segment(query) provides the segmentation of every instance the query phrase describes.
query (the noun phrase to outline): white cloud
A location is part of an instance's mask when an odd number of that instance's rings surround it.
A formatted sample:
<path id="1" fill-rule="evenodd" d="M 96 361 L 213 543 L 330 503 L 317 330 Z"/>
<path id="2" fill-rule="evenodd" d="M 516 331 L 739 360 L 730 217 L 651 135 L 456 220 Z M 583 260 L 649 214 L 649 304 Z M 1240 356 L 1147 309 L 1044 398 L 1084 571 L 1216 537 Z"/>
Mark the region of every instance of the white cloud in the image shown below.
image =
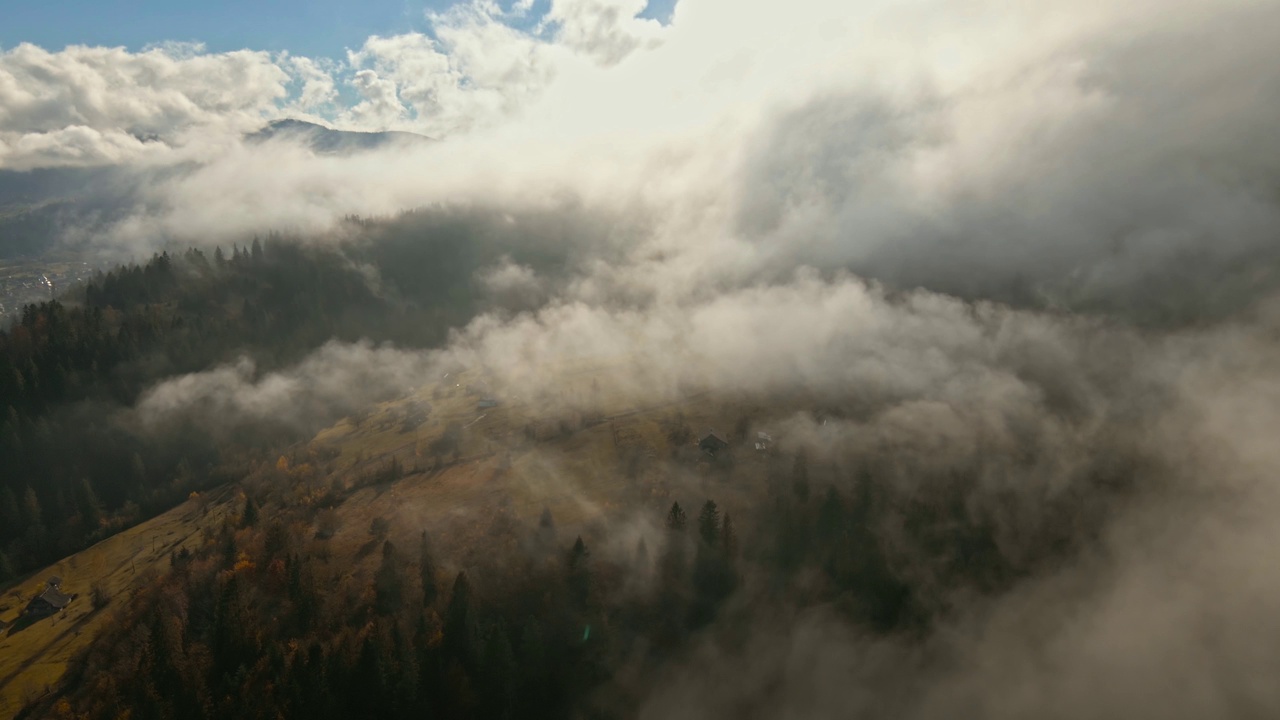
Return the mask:
<path id="1" fill-rule="evenodd" d="M 562 71 L 583 60 L 613 65 L 637 49 L 656 47 L 663 29 L 655 22 L 634 17 L 645 5 L 634 0 L 558 0 L 535 32 L 520 31 L 507 24 L 521 9 L 506 13 L 492 3 L 473 0 L 429 16 L 436 39 L 417 33 L 386 37 L 373 36 L 341 61 L 250 51 L 210 53 L 199 43 L 160 42 L 135 53 L 122 48 L 72 46 L 55 53 L 26 43 L 0 54 L 0 168 L 113 163 L 157 158 L 154 147 L 143 149 L 124 140 L 124 135 L 159 141 L 180 153 L 171 159 L 206 158 L 242 135 L 281 115 L 330 120 L 358 129 L 407 129 L 441 137 L 492 126 L 512 118 L 537 99 Z M 361 99 L 351 107 L 340 108 L 340 83 L 354 88 Z M 101 138 L 91 146 L 69 128 L 87 128 Z M 64 137 L 74 144 L 66 148 L 53 147 Z"/>
<path id="2" fill-rule="evenodd" d="M 342 121 L 362 127 L 411 129 L 435 137 L 443 137 L 507 119 L 551 79 L 543 58 L 545 50 L 539 42 L 502 24 L 496 17 L 470 4 L 436 19 L 438 41 L 417 33 L 388 37 L 370 37 L 359 50 L 350 54 L 349 61 L 359 77 L 372 72 L 394 88 L 405 109 L 404 114 L 361 117 L 359 106 L 342 116 Z"/>
<path id="3" fill-rule="evenodd" d="M 318 60 L 305 57 L 289 57 L 286 62 L 296 79 L 302 86 L 295 101 L 291 105 L 290 109 L 296 110 L 302 114 L 333 112 L 339 99 L 334 76 L 336 66 L 332 61 Z"/>
<path id="4" fill-rule="evenodd" d="M 56 166 L 100 165 L 133 162 L 151 157 L 159 158 L 168 156 L 168 147 L 157 141 L 148 141 L 121 131 L 102 131 L 82 125 L 73 125 L 46 132 L 13 133 L 0 131 L 0 167 L 21 171 L 37 167 Z"/>
<path id="5" fill-rule="evenodd" d="M 0 161 L 6 167 L 117 162 L 154 156 L 154 139 L 177 149 L 199 140 L 193 135 L 216 136 L 253 129 L 278 112 L 278 103 L 285 98 L 288 75 L 264 52 L 241 51 L 218 54 L 204 54 L 198 46 L 168 45 L 133 53 L 121 48 L 72 46 L 56 53 L 25 43 L 0 54 Z M 55 147 L 62 139 L 71 143 L 67 148 Z"/>
<path id="6" fill-rule="evenodd" d="M 356 72 L 351 81 L 363 100 L 350 110 L 349 117 L 358 125 L 396 126 L 407 112 L 399 99 L 396 84 L 393 80 L 381 78 L 375 70 L 364 69 Z"/>
<path id="7" fill-rule="evenodd" d="M 191 229 L 232 235 L 268 226 L 318 233 L 346 214 L 387 214 L 412 206 L 473 201 L 544 207 L 571 200 L 604 210 L 649 214 L 657 231 L 634 253 L 647 272 L 610 268 L 582 281 L 581 292 L 688 293 L 714 282 L 737 283 L 801 266 L 850 267 L 881 278 L 966 293 L 1026 285 L 1066 304 L 1112 293 L 1137 274 L 1158 275 L 1168 259 L 1199 251 L 1214 263 L 1231 263 L 1268 245 L 1280 213 L 1273 194 L 1280 162 L 1269 119 L 1280 111 L 1280 67 L 1266 29 L 1276 18 L 1275 5 L 1258 0 L 1112 3 L 1057 0 L 1030 5 L 994 0 L 965 4 L 799 0 L 786 8 L 725 0 L 682 0 L 665 29 L 635 17 L 641 3 L 558 0 L 534 32 L 517 30 L 497 5 L 476 0 L 431 17 L 434 33 L 370 38 L 339 64 L 255 53 L 208 55 L 193 46 L 146 52 L 77 48 L 54 54 L 26 45 L 1 56 L 0 161 L 7 167 L 162 159 L 168 146 L 219 160 L 153 189 L 147 210 L 116 229 L 114 237 L 196 239 Z M 448 140 L 428 147 L 340 161 L 277 150 L 234 151 L 238 133 L 282 112 L 322 118 L 328 109 L 339 127 L 411 129 Z M 78 100 L 39 79 L 39 63 L 87 72 L 79 86 L 105 87 L 111 74 L 148 72 L 165 81 L 126 83 L 107 101 Z M 165 129 L 159 143 L 130 140 L 130 132 L 151 127 Z M 335 106 L 343 83 L 361 95 L 353 108 Z"/>
<path id="8" fill-rule="evenodd" d="M 1189 302 L 1194 316 L 1240 289 L 1231 280 L 1275 274 L 1280 152 L 1272 127 L 1280 109 L 1280 54 L 1271 32 L 1280 16 L 1275 3 L 1209 0 L 902 2 L 682 0 L 656 48 L 629 3 L 556 2 L 543 34 L 514 31 L 491 3 L 470 3 L 435 18 L 436 34 L 370 38 L 337 74 L 361 90 L 361 102 L 341 116 L 349 124 L 414 128 L 449 138 L 422 148 L 348 158 L 319 157 L 290 146 L 233 149 L 196 171 L 150 188 L 149 205 L 116 235 L 198 240 L 270 227 L 324 235 L 343 214 L 384 214 L 419 205 L 476 204 L 503 210 L 581 208 L 599 214 L 568 281 L 504 260 L 475 278 L 506 308 L 541 307 L 521 315 L 493 312 L 460 329 L 439 356 L 329 346 L 299 366 L 260 378 L 245 364 L 176 379 L 147 394 L 140 410 L 161 422 L 194 408 L 232 418 L 297 417 L 355 404 L 350 388 L 386 389 L 434 376 L 437 361 L 485 369 L 536 408 L 567 402 L 555 370 L 587 363 L 620 398 L 644 405 L 698 386 L 734 397 L 847 399 L 871 411 L 834 439 L 852 451 L 904 448 L 883 471 L 903 490 L 966 456 L 999 491 L 972 500 L 1004 521 L 999 550 L 1017 558 L 1025 535 L 1050 522 L 1045 496 L 1110 481 L 1093 462 L 1118 444 L 1156 466 L 1132 472 L 1193 495 L 1186 507 L 1140 506 L 1104 540 L 1106 567 L 1074 567 L 990 605 L 991 615 L 951 628 L 929 648 L 962 664 L 904 702 L 919 715 L 1032 716 L 1127 716 L 1155 696 L 1186 716 L 1221 716 L 1250 689 L 1233 683 L 1240 653 L 1275 642 L 1276 586 L 1263 549 L 1274 546 L 1277 378 L 1275 317 L 1167 334 L 1124 329 L 1125 314 L 1085 320 L 965 301 L 928 291 L 895 293 L 844 273 L 848 265 L 902 283 L 990 298 L 1024 281 L 1056 302 L 1114 300 L 1125 310 L 1164 300 Z M 857 662 L 859 638 L 804 627 L 779 641 L 804 671 L 774 667 L 762 680 L 791 677 L 797 715 L 846 712 Z M 707 684 L 692 673 L 651 700 L 654 716 L 719 715 L 744 703 L 718 661 Z M 71 132 L 63 152 L 120 141 L 119 156 L 143 152 L 111 134 L 114 124 L 57 115 L 41 132 Z M 1270 656 L 1250 666 L 1264 690 L 1277 665 Z M 21 99 L 24 88 L 0 77 L 0 92 Z M 764 651 L 742 658 L 745 667 L 779 658 Z M 322 79 L 312 77 L 318 103 L 333 95 Z M 1280 705 L 1273 693 L 1256 706 L 1262 715 Z M 1060 584 L 1080 593 L 1065 612 Z M 1169 673 L 1203 683 L 1162 685 Z M 881 700 L 873 681 L 852 690 Z M 1028 647 L 1026 630 L 1052 640 Z M 805 637 L 814 633 L 836 638 L 826 647 Z M 919 681 L 909 661 L 899 676 Z"/>
<path id="9" fill-rule="evenodd" d="M 587 54 L 597 61 L 606 65 L 616 64 L 639 48 L 655 48 L 660 44 L 663 31 L 661 24 L 654 20 L 636 17 L 647 7 L 647 0 L 554 0 L 543 22 L 556 27 L 556 40 L 573 50 Z"/>
<path id="10" fill-rule="evenodd" d="M 283 371 L 259 374 L 253 362 L 247 358 L 203 372 L 174 377 L 148 390 L 129 415 L 149 431 L 160 431 L 188 416 L 208 425 L 210 421 L 230 427 L 246 420 L 305 426 L 319 418 L 352 412 L 373 398 L 396 395 L 420 383 L 427 367 L 423 358 L 416 353 L 364 343 L 346 344 L 331 342 L 317 350 L 300 363 Z"/>

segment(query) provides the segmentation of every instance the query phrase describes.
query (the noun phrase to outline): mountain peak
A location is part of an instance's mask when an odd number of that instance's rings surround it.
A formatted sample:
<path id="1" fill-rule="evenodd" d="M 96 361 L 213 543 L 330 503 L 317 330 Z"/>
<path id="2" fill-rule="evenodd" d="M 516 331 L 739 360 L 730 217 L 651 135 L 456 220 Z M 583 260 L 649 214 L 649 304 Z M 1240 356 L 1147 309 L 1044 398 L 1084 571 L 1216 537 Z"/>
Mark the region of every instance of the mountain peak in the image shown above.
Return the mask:
<path id="1" fill-rule="evenodd" d="M 247 141 L 260 143 L 281 139 L 302 143 L 318 154 L 349 154 L 378 149 L 397 144 L 413 144 L 432 141 L 429 137 L 411 132 L 397 131 L 380 131 L 376 132 L 341 130 L 328 127 L 313 122 L 292 118 L 283 118 L 270 122 L 260 130 L 246 136 Z"/>

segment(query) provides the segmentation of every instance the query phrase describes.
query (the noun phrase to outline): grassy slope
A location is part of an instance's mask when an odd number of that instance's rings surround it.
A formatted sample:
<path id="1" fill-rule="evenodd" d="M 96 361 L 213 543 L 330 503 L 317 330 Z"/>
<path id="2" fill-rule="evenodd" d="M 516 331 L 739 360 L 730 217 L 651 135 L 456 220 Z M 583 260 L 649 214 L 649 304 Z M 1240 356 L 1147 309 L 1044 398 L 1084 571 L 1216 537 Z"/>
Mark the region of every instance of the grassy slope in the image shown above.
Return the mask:
<path id="1" fill-rule="evenodd" d="M 588 425 L 536 441 L 523 432 L 536 410 L 514 399 L 496 408 L 478 409 L 479 395 L 466 393 L 466 374 L 446 398 L 425 389 L 410 397 L 381 405 L 355 425 L 348 419 L 317 435 L 310 445 L 314 451 L 340 451 L 337 470 L 330 475 L 351 482 L 395 455 L 408 474 L 397 481 L 357 488 L 338 509 L 340 526 L 329 545 L 331 565 L 342 574 L 370 580 L 379 560 L 368 528 L 375 517 L 392 520 L 391 541 L 412 555 L 421 529 L 429 529 L 448 566 L 466 567 L 490 545 L 484 541 L 495 525 L 509 521 L 535 527 L 544 508 L 550 508 L 563 542 L 580 533 L 591 543 L 606 520 L 623 520 L 641 513 L 657 524 L 674 498 L 694 517 L 703 501 L 712 497 L 723 509 L 742 513 L 750 488 L 764 482 L 766 459 L 746 447 L 735 451 L 738 458 L 731 483 L 699 462 L 700 454 L 692 446 L 674 463 L 650 462 L 628 480 L 621 459 L 630 452 L 661 461 L 673 456 L 666 431 L 678 410 L 697 437 L 711 426 L 726 431 L 737 417 L 735 410 L 699 401 L 643 408 L 605 407 L 607 415 Z M 460 460 L 437 465 L 427 448 L 450 421 L 465 426 Z M 426 422 L 405 433 L 399 420 L 410 406 L 429 402 L 433 408 Z M 673 467 L 686 477 L 672 478 Z"/>

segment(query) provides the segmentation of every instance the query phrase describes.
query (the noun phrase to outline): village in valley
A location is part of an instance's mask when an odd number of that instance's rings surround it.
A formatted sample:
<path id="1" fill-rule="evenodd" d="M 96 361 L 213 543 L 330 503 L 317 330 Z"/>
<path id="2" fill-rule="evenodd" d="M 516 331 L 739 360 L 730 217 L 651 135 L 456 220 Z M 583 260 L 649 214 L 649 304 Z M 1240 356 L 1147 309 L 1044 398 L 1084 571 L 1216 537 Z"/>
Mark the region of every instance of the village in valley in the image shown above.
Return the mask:
<path id="1" fill-rule="evenodd" d="M 95 267 L 86 262 L 63 262 L 43 260 L 34 261 L 0 261 L 0 325 L 5 325 L 20 313 L 25 305 L 46 301 L 77 284 L 90 279 L 96 271 Z"/>

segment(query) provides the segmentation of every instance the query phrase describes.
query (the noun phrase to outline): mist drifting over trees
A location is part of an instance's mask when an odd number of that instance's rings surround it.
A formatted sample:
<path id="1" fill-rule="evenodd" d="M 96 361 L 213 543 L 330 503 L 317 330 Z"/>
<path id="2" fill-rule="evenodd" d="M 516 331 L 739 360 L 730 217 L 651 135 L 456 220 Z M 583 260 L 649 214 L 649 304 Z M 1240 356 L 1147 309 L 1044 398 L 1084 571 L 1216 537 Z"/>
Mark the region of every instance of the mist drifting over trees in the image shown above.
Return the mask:
<path id="1" fill-rule="evenodd" d="M 116 619 L 80 656 L 63 684 L 29 705 L 29 717 L 1115 717 L 1266 717 L 1279 713 L 1280 575 L 1268 560 L 1278 538 L 1280 389 L 1280 158 L 1273 128 L 1280 105 L 1279 11 L 1270 3 L 827 3 L 763 4 L 682 0 L 666 25 L 637 16 L 643 5 L 556 0 L 542 30 L 521 29 L 510 9 L 468 3 L 433 18 L 436 35 L 372 38 L 341 66 L 256 54 L 11 49 L 1 53 L 0 169 L 85 172 L 84 188 L 128 177 L 128 193 L 91 189 L 42 230 L 57 248 L 133 260 L 23 314 L 0 334 L 0 573 L 15 580 L 113 533 L 221 488 L 227 498 L 191 549 L 176 552 L 129 596 L 102 601 Z M 137 101 L 82 110 L 81 153 L 63 152 L 71 117 L 3 94 L 41 85 L 35 66 L 76 67 L 75 87 L 93 87 L 114 66 Z M 226 108 L 193 102 L 167 120 L 139 109 L 201 84 L 175 69 L 163 89 L 138 79 L 148 67 L 194 68 L 256 68 Z M 307 118 L 350 129 L 417 131 L 436 139 L 327 152 L 288 136 L 244 138 L 279 117 Z M 326 90 L 349 75 L 365 94 L 346 109 Z M 120 134 L 147 119 L 155 137 L 137 147 Z"/>

